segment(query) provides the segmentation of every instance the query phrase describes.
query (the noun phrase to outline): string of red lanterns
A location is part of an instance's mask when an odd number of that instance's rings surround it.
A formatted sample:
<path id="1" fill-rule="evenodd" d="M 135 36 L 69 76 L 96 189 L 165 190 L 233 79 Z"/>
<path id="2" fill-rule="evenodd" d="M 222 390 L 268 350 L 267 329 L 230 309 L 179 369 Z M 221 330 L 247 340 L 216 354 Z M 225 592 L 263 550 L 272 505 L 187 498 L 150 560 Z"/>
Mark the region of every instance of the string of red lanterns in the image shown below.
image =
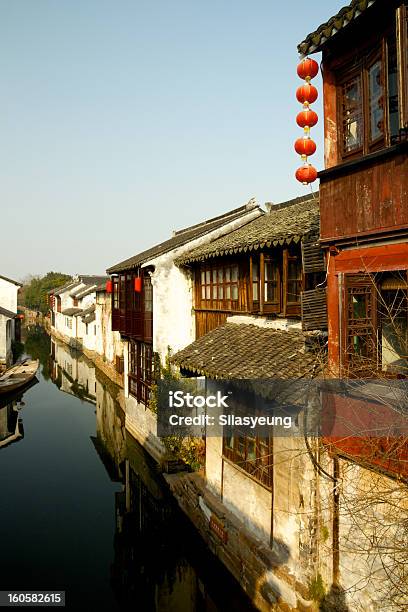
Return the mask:
<path id="1" fill-rule="evenodd" d="M 296 140 L 294 147 L 296 151 L 301 157 L 304 162 L 303 166 L 299 167 L 295 174 L 297 180 L 305 185 L 309 184 L 316 180 L 317 176 L 317 170 L 312 164 L 308 163 L 308 157 L 314 154 L 316 150 L 316 144 L 310 137 L 310 128 L 315 126 L 318 121 L 318 115 L 309 107 L 318 99 L 318 91 L 310 82 L 318 73 L 319 69 L 318 64 L 315 60 L 308 58 L 304 58 L 299 64 L 297 68 L 297 75 L 306 82 L 296 90 L 296 95 L 297 99 L 303 106 L 303 110 L 296 116 L 296 121 L 299 126 L 304 129 L 304 136 Z"/>

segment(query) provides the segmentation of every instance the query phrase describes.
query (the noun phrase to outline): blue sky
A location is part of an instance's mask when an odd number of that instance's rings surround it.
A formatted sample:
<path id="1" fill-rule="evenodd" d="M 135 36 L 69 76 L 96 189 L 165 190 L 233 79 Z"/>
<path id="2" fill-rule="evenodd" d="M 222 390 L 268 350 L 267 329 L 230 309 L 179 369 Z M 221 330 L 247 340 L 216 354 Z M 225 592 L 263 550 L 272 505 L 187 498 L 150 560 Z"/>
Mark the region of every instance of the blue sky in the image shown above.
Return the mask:
<path id="1" fill-rule="evenodd" d="M 347 3 L 343 0 L 290 1 L 194 0 L 119 0 L 0 0 L 0 123 L 1 256 L 0 273 L 17 278 L 54 270 L 72 273 L 101 273 L 109 266 L 169 237 L 171 231 L 222 213 L 255 197 L 259 203 L 281 201 L 307 193 L 293 177 L 300 160 L 293 149 L 293 142 L 301 133 L 294 120 L 299 108 L 294 93 L 300 82 L 296 74 L 298 42 Z M 311 134 L 319 145 L 313 162 L 322 169 L 322 120 Z M 322 118 L 321 97 L 314 108 Z"/>

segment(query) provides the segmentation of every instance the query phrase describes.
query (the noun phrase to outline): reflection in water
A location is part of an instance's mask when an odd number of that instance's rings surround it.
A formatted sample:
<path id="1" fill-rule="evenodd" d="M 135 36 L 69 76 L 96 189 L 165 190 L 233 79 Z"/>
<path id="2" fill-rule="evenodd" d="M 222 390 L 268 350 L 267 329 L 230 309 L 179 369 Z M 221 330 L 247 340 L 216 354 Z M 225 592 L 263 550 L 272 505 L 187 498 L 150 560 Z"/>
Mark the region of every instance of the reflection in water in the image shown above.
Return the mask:
<path id="1" fill-rule="evenodd" d="M 10 444 L 23 438 L 24 434 L 22 419 L 18 416 L 19 407 L 17 401 L 14 401 L 0 408 L 0 449 Z"/>
<path id="2" fill-rule="evenodd" d="M 3 448 L 16 441 L 21 440 L 24 436 L 24 431 L 22 418 L 19 416 L 19 412 L 24 405 L 23 396 L 31 387 L 38 383 L 38 379 L 34 378 L 24 387 L 23 391 L 19 390 L 13 393 L 0 396 L 0 448 Z"/>
<path id="3" fill-rule="evenodd" d="M 141 612 L 213 612 L 227 610 L 253 610 L 245 595 L 228 573 L 210 553 L 173 500 L 155 464 L 138 443 L 126 433 L 124 413 L 117 400 L 119 389 L 87 359 L 60 342 L 51 341 L 41 330 L 36 329 L 25 339 L 32 355 L 40 359 L 42 370 L 39 393 L 27 394 L 27 415 L 43 421 L 46 429 L 42 428 L 36 443 L 34 422 L 30 421 L 30 443 L 42 445 L 40 454 L 53 456 L 53 471 L 46 475 L 36 463 L 37 454 L 30 449 L 31 469 L 45 478 L 44 491 L 52 491 L 52 508 L 59 507 L 59 513 L 54 526 L 53 511 L 45 508 L 45 500 L 30 498 L 30 521 L 26 523 L 27 533 L 22 533 L 26 568 L 19 568 L 18 578 L 13 570 L 11 555 L 15 553 L 17 565 L 20 558 L 15 542 L 9 542 L 4 549 L 7 559 L 4 588 L 58 588 L 67 590 L 67 609 L 78 609 L 79 602 L 98 610 L 137 610 Z M 32 523 L 37 513 L 47 516 L 47 532 L 50 543 L 39 551 L 35 533 L 41 534 L 41 523 L 35 528 Z M 96 433 L 94 415 L 89 412 L 89 404 L 95 405 Z M 58 549 L 57 558 L 51 553 L 54 540 Z M 55 394 L 51 381 L 63 394 Z M 14 497 L 24 495 L 20 488 Z M 0 506 L 0 525 L 3 511 Z M 48 352 L 43 350 L 48 341 Z M 25 503 L 20 499 L 20 509 Z M 14 516 L 10 505 L 10 517 Z"/>

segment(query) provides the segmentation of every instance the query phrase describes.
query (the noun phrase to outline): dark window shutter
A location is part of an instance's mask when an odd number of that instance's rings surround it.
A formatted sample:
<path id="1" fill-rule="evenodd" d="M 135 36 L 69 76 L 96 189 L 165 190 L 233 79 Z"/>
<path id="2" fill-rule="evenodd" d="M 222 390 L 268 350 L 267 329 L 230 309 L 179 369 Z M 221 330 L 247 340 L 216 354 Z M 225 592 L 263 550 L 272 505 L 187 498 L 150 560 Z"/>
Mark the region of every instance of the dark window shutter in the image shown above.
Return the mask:
<path id="1" fill-rule="evenodd" d="M 304 331 L 321 330 L 327 330 L 327 306 L 326 289 L 322 288 L 317 288 L 309 291 L 302 292 L 301 297 L 302 323 L 302 328 Z"/>
<path id="2" fill-rule="evenodd" d="M 319 244 L 319 240 L 317 236 L 305 238 L 301 243 L 302 253 L 303 270 L 305 274 L 310 273 L 326 271 L 324 256 Z"/>

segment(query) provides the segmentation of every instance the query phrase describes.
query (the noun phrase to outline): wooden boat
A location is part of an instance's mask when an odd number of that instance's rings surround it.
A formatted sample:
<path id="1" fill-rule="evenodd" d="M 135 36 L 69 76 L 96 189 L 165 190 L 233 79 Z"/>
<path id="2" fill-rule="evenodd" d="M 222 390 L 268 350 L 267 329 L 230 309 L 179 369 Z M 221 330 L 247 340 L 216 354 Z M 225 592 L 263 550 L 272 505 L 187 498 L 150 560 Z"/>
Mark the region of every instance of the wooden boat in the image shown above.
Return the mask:
<path id="1" fill-rule="evenodd" d="M 4 374 L 0 376 L 0 394 L 7 394 L 25 386 L 35 377 L 39 366 L 39 360 L 24 359 L 26 360 L 16 364 L 4 372 Z"/>

